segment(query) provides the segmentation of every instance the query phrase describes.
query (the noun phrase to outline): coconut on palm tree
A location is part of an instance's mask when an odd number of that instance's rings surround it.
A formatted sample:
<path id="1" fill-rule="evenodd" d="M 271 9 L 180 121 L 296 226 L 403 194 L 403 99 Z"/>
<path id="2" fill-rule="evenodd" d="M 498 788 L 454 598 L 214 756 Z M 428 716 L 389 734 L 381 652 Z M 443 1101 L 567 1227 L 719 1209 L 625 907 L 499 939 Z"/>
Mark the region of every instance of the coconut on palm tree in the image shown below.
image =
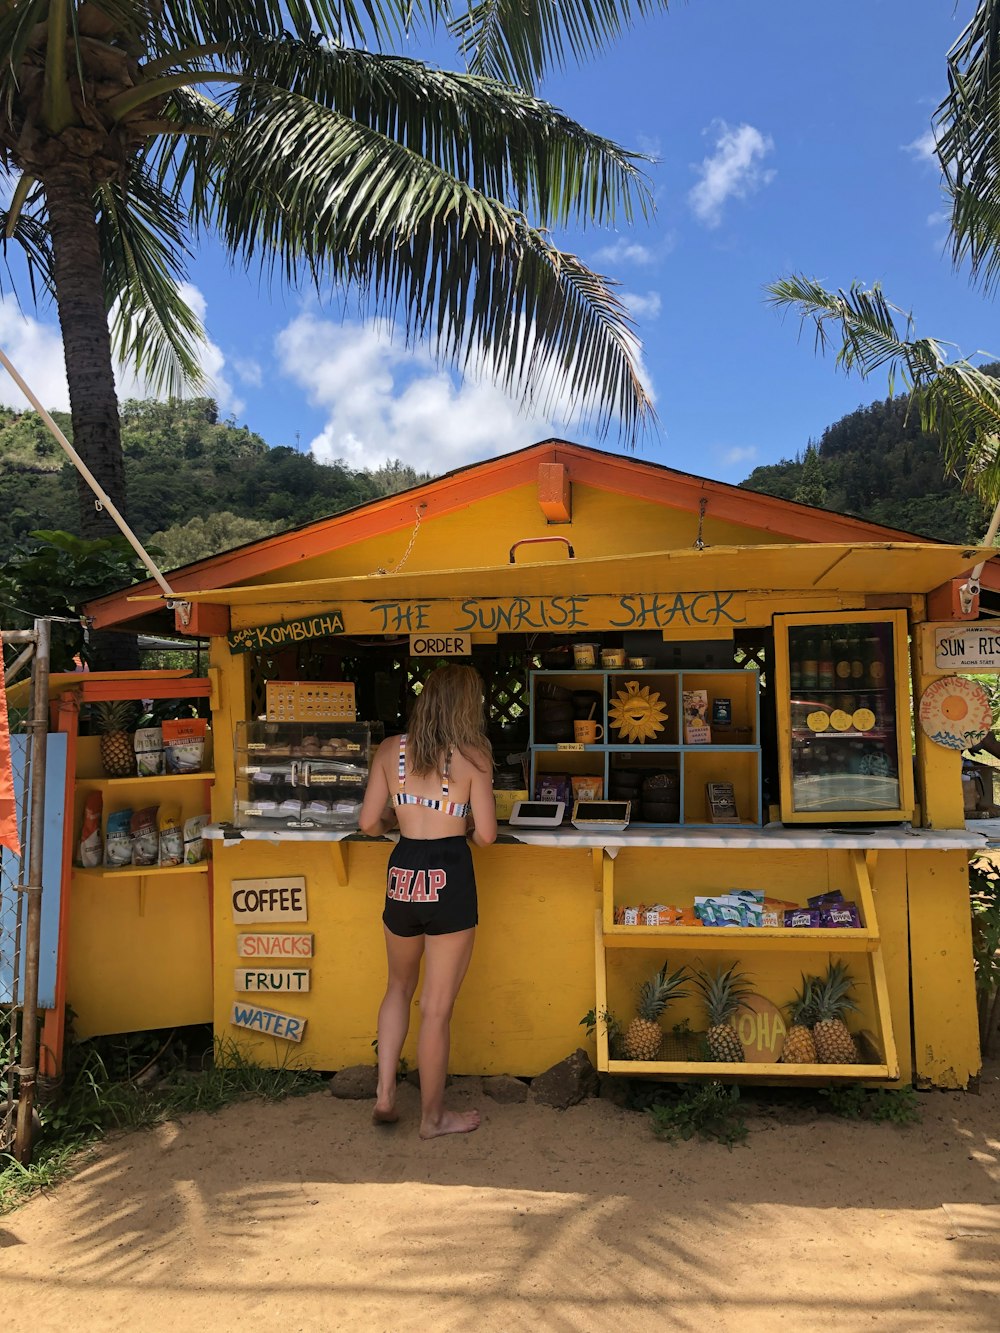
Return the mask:
<path id="1" fill-rule="evenodd" d="M 308 279 L 322 292 L 335 289 L 459 367 L 478 360 L 507 388 L 543 411 L 552 393 L 569 390 L 585 414 L 606 425 L 616 415 L 632 437 L 653 411 L 639 378 L 631 324 L 610 283 L 553 243 L 552 230 L 571 224 L 627 225 L 650 204 L 638 156 L 581 127 L 530 91 L 547 66 L 600 49 L 632 20 L 667 0 L 462 5 L 446 0 L 256 0 L 253 4 L 200 0 L 8 0 L 0 5 L 0 161 L 11 198 L 0 223 L 24 251 L 34 289 L 54 296 L 63 340 L 75 447 L 119 508 L 126 508 L 112 351 L 162 389 L 198 382 L 199 321 L 178 293 L 192 239 L 214 230 L 237 265 L 254 265 L 291 285 Z M 453 35 L 470 72 L 450 73 L 386 52 L 405 35 L 444 27 Z M 82 535 L 106 535 L 107 525 L 81 480 Z"/>

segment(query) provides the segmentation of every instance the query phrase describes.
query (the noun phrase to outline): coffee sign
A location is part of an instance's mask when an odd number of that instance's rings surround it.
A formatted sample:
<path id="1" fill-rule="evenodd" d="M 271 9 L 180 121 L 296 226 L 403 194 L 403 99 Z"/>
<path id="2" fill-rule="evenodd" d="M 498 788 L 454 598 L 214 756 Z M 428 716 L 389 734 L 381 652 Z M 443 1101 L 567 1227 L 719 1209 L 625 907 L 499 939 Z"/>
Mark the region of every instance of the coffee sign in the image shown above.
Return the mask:
<path id="1" fill-rule="evenodd" d="M 276 878 L 233 880 L 231 884 L 231 902 L 233 921 L 238 925 L 249 924 L 253 922 L 308 921 L 305 877 Z"/>

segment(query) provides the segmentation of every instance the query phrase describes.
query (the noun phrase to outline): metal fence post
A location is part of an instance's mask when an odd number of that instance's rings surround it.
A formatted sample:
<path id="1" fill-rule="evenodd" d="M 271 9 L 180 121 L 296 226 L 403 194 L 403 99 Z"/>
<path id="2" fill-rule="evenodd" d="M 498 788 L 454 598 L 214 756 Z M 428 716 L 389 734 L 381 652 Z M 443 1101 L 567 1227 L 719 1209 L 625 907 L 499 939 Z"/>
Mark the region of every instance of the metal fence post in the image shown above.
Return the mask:
<path id="1" fill-rule="evenodd" d="M 14 1155 L 23 1166 L 31 1163 L 39 1041 L 38 1008 L 46 769 L 49 700 L 50 621 L 38 618 L 35 622 L 36 647 L 33 669 L 32 709 L 29 725 L 31 737 L 31 803 L 28 848 L 28 883 L 24 889 L 27 906 L 25 940 L 24 984 L 20 1051 L 19 1092 L 15 1133 Z"/>

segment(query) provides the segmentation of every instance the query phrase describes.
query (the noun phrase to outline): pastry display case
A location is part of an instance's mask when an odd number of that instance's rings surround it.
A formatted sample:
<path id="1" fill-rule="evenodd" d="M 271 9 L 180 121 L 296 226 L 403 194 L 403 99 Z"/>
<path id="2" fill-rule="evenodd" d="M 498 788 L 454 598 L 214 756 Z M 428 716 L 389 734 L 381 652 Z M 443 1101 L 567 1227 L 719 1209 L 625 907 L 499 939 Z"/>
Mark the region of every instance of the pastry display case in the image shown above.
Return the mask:
<path id="1" fill-rule="evenodd" d="M 235 742 L 235 766 L 236 786 L 233 815 L 234 827 L 249 829 L 314 829 L 356 827 L 368 777 L 370 753 L 381 738 L 381 725 L 360 722 L 346 723 L 254 721 L 237 723 Z"/>

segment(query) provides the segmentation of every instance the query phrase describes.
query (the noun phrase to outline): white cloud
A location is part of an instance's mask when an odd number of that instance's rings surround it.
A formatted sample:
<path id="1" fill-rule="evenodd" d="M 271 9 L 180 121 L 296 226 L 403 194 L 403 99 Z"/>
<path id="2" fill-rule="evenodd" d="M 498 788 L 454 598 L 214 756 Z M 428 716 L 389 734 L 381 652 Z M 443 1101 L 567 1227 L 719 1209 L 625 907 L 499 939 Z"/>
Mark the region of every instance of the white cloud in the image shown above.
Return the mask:
<path id="1" fill-rule="evenodd" d="M 732 198 L 742 199 L 770 183 L 776 174 L 773 169 L 763 169 L 760 164 L 764 158 L 774 150 L 773 140 L 754 127 L 746 124 L 733 128 L 721 120 L 713 124 L 711 131 L 716 135 L 714 152 L 703 160 L 697 169 L 700 179 L 688 194 L 688 201 L 697 218 L 710 228 L 720 225 L 723 206 Z"/>
<path id="2" fill-rule="evenodd" d="M 904 150 L 910 153 L 919 160 L 933 165 L 937 165 L 936 148 L 936 138 L 932 128 L 928 128 L 925 132 L 912 142 L 904 146 Z"/>
<path id="3" fill-rule="evenodd" d="M 23 313 L 13 295 L 5 295 L 0 298 L 0 344 L 18 372 L 46 409 L 68 411 L 69 401 L 61 336 L 56 326 L 43 323 Z M 17 409 L 24 409 L 31 406 L 4 368 L 0 373 L 0 402 Z"/>
<path id="4" fill-rule="evenodd" d="M 662 304 L 660 294 L 655 291 L 647 291 L 645 295 L 629 292 L 621 292 L 621 299 L 628 308 L 632 315 L 638 319 L 654 319 L 660 314 Z"/>
<path id="5" fill-rule="evenodd" d="M 723 464 L 728 467 L 750 463 L 755 461 L 758 455 L 758 450 L 756 446 L 735 446 L 725 451 L 722 457 Z"/>
<path id="6" fill-rule="evenodd" d="M 614 265 L 631 264 L 646 266 L 655 262 L 656 256 L 651 248 L 640 243 L 627 240 L 623 237 L 618 237 L 613 243 L 598 250 L 594 258 L 600 262 Z"/>
<path id="7" fill-rule="evenodd" d="M 233 371 L 241 382 L 251 387 L 261 387 L 263 383 L 263 370 L 259 362 L 252 358 L 235 356 L 231 360 Z"/>
<path id="8" fill-rule="evenodd" d="M 551 424 L 519 412 L 517 402 L 489 383 L 464 381 L 460 386 L 434 364 L 427 351 L 396 346 L 379 327 L 334 323 L 308 313 L 298 316 L 277 335 L 276 346 L 280 369 L 306 391 L 309 401 L 326 412 L 326 425 L 309 447 L 320 462 L 342 459 L 353 468 L 376 468 L 389 458 L 398 458 L 420 470 L 441 473 L 476 459 L 524 447 L 550 432 Z"/>
<path id="9" fill-rule="evenodd" d="M 0 297 L 0 343 L 24 380 L 46 408 L 69 411 L 69 398 L 61 334 L 56 323 L 44 323 L 23 312 L 12 295 Z M 209 383 L 208 391 L 218 398 L 220 413 L 241 413 L 244 406 L 223 373 L 226 358 L 218 346 L 207 338 L 198 348 L 198 357 Z M 115 364 L 115 383 L 119 399 L 154 397 L 148 383 L 130 368 Z M 0 402 L 16 408 L 25 408 L 30 405 L 4 370 L 0 382 Z M 203 293 L 189 284 L 182 284 L 181 293 L 204 323 L 207 308 Z"/>

